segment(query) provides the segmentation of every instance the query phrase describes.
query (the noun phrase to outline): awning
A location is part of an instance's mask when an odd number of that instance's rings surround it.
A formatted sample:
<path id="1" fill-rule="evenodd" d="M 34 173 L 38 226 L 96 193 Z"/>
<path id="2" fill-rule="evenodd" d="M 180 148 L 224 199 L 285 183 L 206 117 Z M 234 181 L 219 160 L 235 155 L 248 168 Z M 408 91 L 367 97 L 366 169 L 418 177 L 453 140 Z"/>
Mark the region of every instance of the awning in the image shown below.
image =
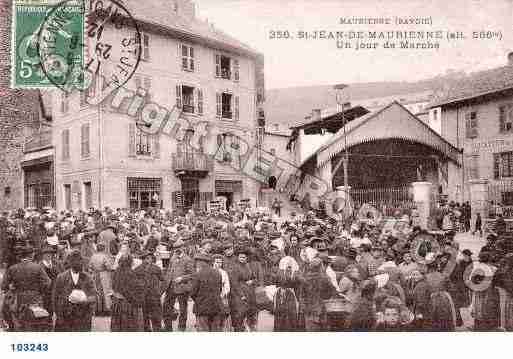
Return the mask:
<path id="1" fill-rule="evenodd" d="M 311 156 L 317 156 L 317 167 L 321 167 L 328 163 L 331 159 L 343 151 L 348 147 L 377 140 L 393 139 L 397 139 L 420 143 L 428 146 L 434 149 L 447 158 L 460 166 L 460 160 L 461 152 L 414 115 L 398 102 L 394 102 L 376 111 L 354 120 L 347 124 L 344 135 L 344 128 L 342 128 L 334 135 L 332 139 Z"/>

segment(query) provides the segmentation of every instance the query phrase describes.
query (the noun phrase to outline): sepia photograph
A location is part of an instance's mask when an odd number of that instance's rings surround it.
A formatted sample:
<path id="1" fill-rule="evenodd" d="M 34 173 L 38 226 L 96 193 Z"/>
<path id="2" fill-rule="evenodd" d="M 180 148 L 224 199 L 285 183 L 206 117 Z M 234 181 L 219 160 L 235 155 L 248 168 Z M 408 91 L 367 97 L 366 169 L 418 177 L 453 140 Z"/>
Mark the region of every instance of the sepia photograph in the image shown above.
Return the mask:
<path id="1" fill-rule="evenodd" d="M 513 324 L 513 0 L 403 1 L 399 0 L 0 0 L 0 338 L 17 333 L 38 333 L 38 338 L 52 338 L 50 332 L 104 332 L 104 338 L 130 332 L 154 333 L 165 342 L 164 332 L 239 332 L 287 333 L 291 344 L 299 333 L 418 332 L 510 332 Z M 9 341 L 8 353 L 51 352 L 48 342 L 28 340 Z"/>

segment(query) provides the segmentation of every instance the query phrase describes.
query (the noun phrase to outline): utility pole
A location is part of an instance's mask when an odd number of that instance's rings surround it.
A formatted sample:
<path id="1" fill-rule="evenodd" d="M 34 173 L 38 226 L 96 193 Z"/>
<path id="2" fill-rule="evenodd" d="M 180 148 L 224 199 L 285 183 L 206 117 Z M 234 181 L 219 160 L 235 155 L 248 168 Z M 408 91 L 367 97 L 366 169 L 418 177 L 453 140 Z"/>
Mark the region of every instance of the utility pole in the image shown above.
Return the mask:
<path id="1" fill-rule="evenodd" d="M 344 84 L 343 84 L 339 84 L 334 86 L 335 92 L 336 94 L 337 112 L 341 112 L 343 126 L 344 142 L 344 146 L 345 150 L 343 160 L 342 158 L 343 163 L 344 179 L 344 189 L 347 190 L 349 185 L 348 182 L 348 173 L 349 157 L 347 143 L 346 123 L 345 118 L 345 104 L 343 100 L 343 96 L 342 91 L 349 86 Z M 334 175 L 335 173 L 331 174 Z"/>

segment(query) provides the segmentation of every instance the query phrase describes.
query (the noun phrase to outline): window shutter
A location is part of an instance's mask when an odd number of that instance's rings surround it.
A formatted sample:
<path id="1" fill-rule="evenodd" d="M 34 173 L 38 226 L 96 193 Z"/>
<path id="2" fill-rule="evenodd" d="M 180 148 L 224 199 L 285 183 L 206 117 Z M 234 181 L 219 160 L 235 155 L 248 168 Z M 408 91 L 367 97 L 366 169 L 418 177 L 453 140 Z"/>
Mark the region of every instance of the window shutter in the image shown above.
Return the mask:
<path id="1" fill-rule="evenodd" d="M 234 81 L 238 82 L 240 77 L 239 72 L 239 61 L 236 59 L 233 60 L 233 64 L 234 70 L 233 68 L 234 77 Z"/>
<path id="2" fill-rule="evenodd" d="M 174 191 L 173 194 L 172 206 L 174 210 L 180 209 L 182 206 L 182 192 L 180 191 Z"/>
<path id="3" fill-rule="evenodd" d="M 221 58 L 219 54 L 215 54 L 214 56 L 215 66 L 215 75 L 216 77 L 220 77 L 221 75 Z"/>
<path id="4" fill-rule="evenodd" d="M 189 63 L 189 69 L 192 71 L 194 71 L 195 67 L 194 54 L 194 49 L 191 45 L 191 47 L 189 47 L 189 58 L 190 56 Z"/>
<path id="5" fill-rule="evenodd" d="M 466 113 L 465 116 L 465 120 L 466 136 L 467 138 L 471 138 L 472 136 L 472 130 L 470 117 L 470 113 Z"/>
<path id="6" fill-rule="evenodd" d="M 90 128 L 89 124 L 86 124 L 85 127 L 85 145 L 86 143 L 85 155 L 88 156 L 90 155 Z"/>
<path id="7" fill-rule="evenodd" d="M 136 124 L 134 123 L 130 123 L 129 126 L 129 157 L 135 157 L 136 155 Z"/>
<path id="8" fill-rule="evenodd" d="M 85 125 L 81 125 L 81 157 L 85 157 Z"/>
<path id="9" fill-rule="evenodd" d="M 182 107 L 182 86 L 180 85 L 176 85 L 176 107 L 181 109 Z"/>
<path id="10" fill-rule="evenodd" d="M 500 106 L 499 109 L 499 126 L 500 132 L 504 132 L 506 129 L 506 107 L 504 106 Z"/>
<path id="11" fill-rule="evenodd" d="M 151 137 L 153 137 L 153 146 L 152 151 L 154 158 L 160 158 L 160 137 L 158 134 Z"/>
<path id="12" fill-rule="evenodd" d="M 493 157 L 494 163 L 494 179 L 499 179 L 500 177 L 500 154 L 498 153 L 494 153 Z"/>
<path id="13" fill-rule="evenodd" d="M 217 117 L 222 117 L 222 94 L 218 93 L 216 93 L 216 113 Z"/>
<path id="14" fill-rule="evenodd" d="M 239 96 L 234 96 L 234 111 L 234 120 L 238 121 L 239 119 L 239 102 L 240 104 Z"/>
<path id="15" fill-rule="evenodd" d="M 143 34 L 143 59 L 145 60 L 149 60 L 150 56 L 149 45 L 149 35 L 147 34 Z"/>
<path id="16" fill-rule="evenodd" d="M 66 129 L 62 131 L 62 158 L 63 160 L 67 160 L 69 157 L 69 130 Z"/>
<path id="17" fill-rule="evenodd" d="M 147 96 L 146 97 L 148 102 L 151 102 L 152 95 L 151 92 L 151 78 L 149 77 L 145 77 L 144 80 L 144 87 L 147 92 Z"/>
<path id="18" fill-rule="evenodd" d="M 85 90 L 81 91 L 80 92 L 80 107 L 83 108 L 87 105 L 86 99 L 87 93 L 87 91 Z"/>
<path id="19" fill-rule="evenodd" d="M 89 155 L 89 125 L 84 123 L 81 127 L 81 156 L 84 157 L 88 157 Z"/>
<path id="20" fill-rule="evenodd" d="M 201 89 L 197 89 L 197 112 L 199 115 L 203 115 L 203 93 Z"/>

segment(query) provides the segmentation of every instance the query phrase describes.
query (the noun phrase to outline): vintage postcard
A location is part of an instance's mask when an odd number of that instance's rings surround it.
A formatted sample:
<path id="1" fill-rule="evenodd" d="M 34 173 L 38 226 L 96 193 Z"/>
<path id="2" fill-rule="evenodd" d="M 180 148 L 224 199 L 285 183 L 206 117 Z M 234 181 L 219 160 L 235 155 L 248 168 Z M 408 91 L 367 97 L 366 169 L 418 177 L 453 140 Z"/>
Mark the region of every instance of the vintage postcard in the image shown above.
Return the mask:
<path id="1" fill-rule="evenodd" d="M 513 1 L 505 0 L 406 1 L 264 0 L 1 0 L 0 5 L 0 143 L 0 275 L 1 337 L 16 332 L 181 332 L 513 332 Z M 48 341 L 13 341 L 8 352 L 49 352 Z"/>

